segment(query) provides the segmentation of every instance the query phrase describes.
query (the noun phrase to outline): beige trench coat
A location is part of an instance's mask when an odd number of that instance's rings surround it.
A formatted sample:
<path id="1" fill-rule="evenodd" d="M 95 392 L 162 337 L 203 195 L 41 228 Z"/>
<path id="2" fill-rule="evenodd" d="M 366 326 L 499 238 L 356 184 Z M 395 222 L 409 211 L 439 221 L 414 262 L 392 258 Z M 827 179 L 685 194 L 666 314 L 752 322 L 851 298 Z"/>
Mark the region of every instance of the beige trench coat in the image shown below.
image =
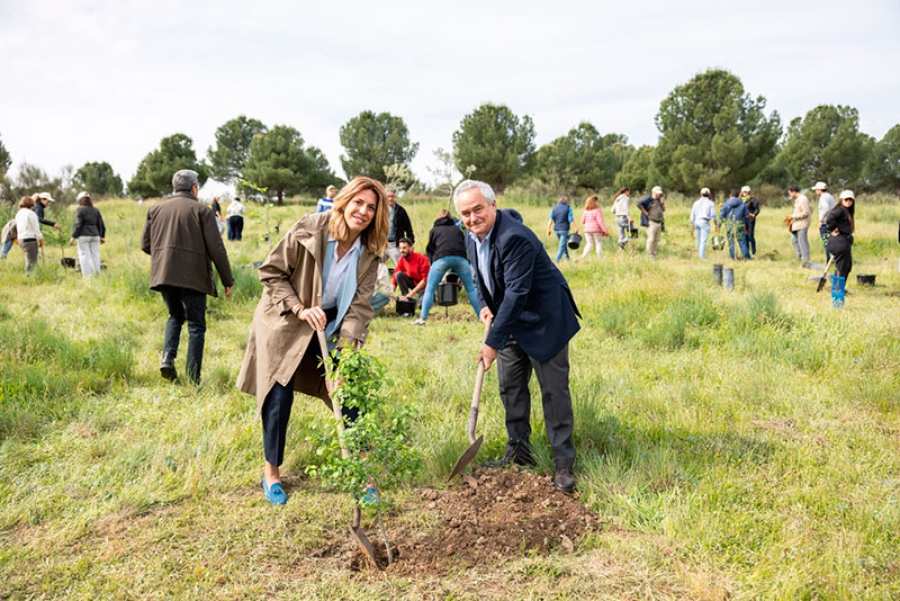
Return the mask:
<path id="1" fill-rule="evenodd" d="M 305 307 L 322 306 L 322 271 L 329 231 L 328 224 L 331 212 L 303 216 L 273 249 L 258 271 L 264 289 L 254 315 L 243 365 L 237 380 L 237 388 L 257 398 L 257 418 L 260 414 L 266 396 L 276 381 L 285 386 L 293 377 L 295 390 L 327 400 L 323 369 L 308 361 L 298 370 L 302 359 L 316 333 L 306 322 L 298 319 L 290 310 L 299 302 Z M 360 347 L 366 342 L 369 324 L 374 315 L 370 300 L 374 294 L 378 258 L 363 245 L 357 267 L 357 286 L 355 295 L 341 324 L 338 345 L 349 344 Z"/>

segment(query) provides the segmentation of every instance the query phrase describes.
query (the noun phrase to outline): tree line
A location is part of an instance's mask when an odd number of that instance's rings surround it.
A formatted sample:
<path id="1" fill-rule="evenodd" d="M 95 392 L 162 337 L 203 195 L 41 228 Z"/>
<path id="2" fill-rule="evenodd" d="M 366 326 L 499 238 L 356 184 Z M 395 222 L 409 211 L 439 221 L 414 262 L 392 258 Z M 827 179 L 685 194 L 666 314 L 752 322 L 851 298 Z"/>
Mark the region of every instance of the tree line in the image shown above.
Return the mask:
<path id="1" fill-rule="evenodd" d="M 893 126 L 880 141 L 860 131 L 858 110 L 848 106 L 820 105 L 783 127 L 777 110 L 766 116 L 766 98 L 747 94 L 740 79 L 728 71 L 713 68 L 676 87 L 662 102 L 654 121 L 660 134 L 656 146 L 633 147 L 624 134 L 599 132 L 589 121 L 581 122 L 561 137 L 535 149 L 535 130 L 530 116 L 518 116 L 505 105 L 486 103 L 465 116 L 452 136 L 452 151 L 435 150 L 445 169 L 435 171 L 451 186 L 454 172 L 486 181 L 501 192 L 512 184 L 534 179 L 570 192 L 580 189 L 601 190 L 626 186 L 641 192 L 655 185 L 691 195 L 702 187 L 724 191 L 735 186 L 768 184 L 783 188 L 794 182 L 805 188 L 822 179 L 835 188 L 853 188 L 859 191 L 900 191 L 900 124 Z M 219 127 L 204 160 L 199 160 L 190 137 L 179 132 L 162 140 L 159 147 L 147 154 L 127 184 L 131 196 L 161 196 L 169 193 L 171 173 L 182 168 L 196 169 L 203 183 L 208 177 L 235 185 L 245 193 L 262 191 L 280 204 L 286 196 L 319 193 L 330 183 L 342 183 L 319 148 L 307 144 L 298 129 L 285 125 L 268 126 L 242 114 Z M 344 152 L 339 159 L 346 179 L 367 174 L 399 190 L 421 185 L 409 167 L 419 148 L 401 117 L 366 110 L 349 120 L 339 131 Z M 68 175 L 73 185 L 98 195 L 124 195 L 123 181 L 106 162 L 89 163 Z M 0 141 L 0 193 L 14 199 L 16 187 L 35 189 L 42 175 L 48 182 L 63 185 L 66 174 L 54 182 L 33 165 L 22 165 L 17 183 L 4 176 L 12 157 Z"/>

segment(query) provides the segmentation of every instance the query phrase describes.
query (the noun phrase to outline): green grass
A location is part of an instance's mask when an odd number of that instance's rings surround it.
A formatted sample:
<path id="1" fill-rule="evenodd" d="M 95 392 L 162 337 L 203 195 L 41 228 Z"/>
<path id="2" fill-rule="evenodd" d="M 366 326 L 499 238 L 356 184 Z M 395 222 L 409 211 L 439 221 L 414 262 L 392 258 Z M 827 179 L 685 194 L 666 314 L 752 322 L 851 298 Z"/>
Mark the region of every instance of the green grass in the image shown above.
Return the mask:
<path id="1" fill-rule="evenodd" d="M 260 424 L 254 420 L 255 400 L 234 389 L 260 287 L 251 264 L 267 255 L 261 211 L 251 212 L 242 243 L 226 243 L 237 279 L 234 297 L 211 299 L 202 387 L 171 385 L 157 375 L 166 312 L 158 295 L 147 290 L 149 260 L 138 248 L 145 207 L 125 200 L 99 202 L 110 231 L 100 256 L 109 269 L 91 281 L 58 265 L 59 248 L 50 247 L 36 274 L 26 278 L 18 248 L 0 266 L 0 598 L 466 598 L 892 599 L 900 597 L 900 330 L 897 320 L 897 206 L 862 197 L 858 209 L 854 272 L 877 274 L 875 288 L 859 287 L 852 275 L 846 307 L 837 311 L 797 263 L 781 220 L 788 209 L 766 208 L 758 228 L 759 251 L 767 260 L 733 263 L 720 251 L 705 263 L 696 258 L 687 224 L 689 201 L 672 200 L 658 261 L 644 257 L 642 236 L 623 254 L 607 241 L 603 256 L 561 265 L 585 319 L 570 346 L 580 498 L 601 517 L 601 527 L 581 541 L 574 554 L 516 558 L 507 564 L 442 577 L 353 574 L 346 570 L 348 500 L 302 475 L 314 452 L 304 438 L 310 426 L 330 419 L 320 401 L 297 396 L 284 465 L 291 502 L 279 509 L 266 504 L 258 487 L 262 468 Z M 391 399 L 419 411 L 414 443 L 426 459 L 421 484 L 439 487 L 466 446 L 465 428 L 482 330 L 464 303 L 445 311 L 436 306 L 425 329 L 388 312 L 373 321 L 368 348 L 388 365 Z M 478 430 L 486 436 L 480 459 L 501 453 L 506 439 L 494 369 L 487 373 Z M 443 202 L 405 200 L 423 251 L 429 227 Z M 540 470 L 553 468 L 538 401 L 532 415 Z M 523 206 L 526 221 L 555 252 L 555 237 L 544 236 L 547 206 Z M 272 209 L 283 231 L 312 205 L 308 202 Z M 735 291 L 712 285 L 713 262 L 735 268 Z M 393 492 L 409 508 L 392 519 L 415 520 L 416 494 Z M 812 241 L 813 260 L 824 262 L 822 248 Z"/>

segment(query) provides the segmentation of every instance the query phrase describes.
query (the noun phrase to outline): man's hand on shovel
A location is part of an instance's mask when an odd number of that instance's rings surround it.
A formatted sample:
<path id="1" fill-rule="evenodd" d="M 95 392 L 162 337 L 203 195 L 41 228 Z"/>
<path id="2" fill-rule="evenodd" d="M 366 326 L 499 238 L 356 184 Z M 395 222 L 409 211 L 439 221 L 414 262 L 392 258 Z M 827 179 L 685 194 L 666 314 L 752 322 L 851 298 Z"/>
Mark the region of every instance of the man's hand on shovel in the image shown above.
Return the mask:
<path id="1" fill-rule="evenodd" d="M 483 344 L 479 351 L 477 356 L 476 365 L 481 362 L 483 362 L 485 371 L 489 370 L 491 365 L 496 359 L 498 353 L 497 349 L 492 348 L 486 344 Z M 493 315 L 488 307 L 482 307 L 480 314 L 480 320 L 487 326 L 493 321 Z"/>

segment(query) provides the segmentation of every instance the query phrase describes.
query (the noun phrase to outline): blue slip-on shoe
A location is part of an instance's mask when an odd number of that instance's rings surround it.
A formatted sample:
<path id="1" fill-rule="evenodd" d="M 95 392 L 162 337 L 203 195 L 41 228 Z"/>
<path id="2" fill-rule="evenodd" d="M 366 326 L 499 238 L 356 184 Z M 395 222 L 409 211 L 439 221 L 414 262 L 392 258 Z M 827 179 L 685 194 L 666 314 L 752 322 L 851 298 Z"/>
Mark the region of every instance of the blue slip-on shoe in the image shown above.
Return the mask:
<path id="1" fill-rule="evenodd" d="M 273 505 L 279 505 L 286 504 L 287 500 L 287 496 L 283 489 L 281 482 L 272 483 L 271 488 L 267 486 L 265 478 L 262 479 L 262 487 L 264 491 L 266 499 Z"/>

